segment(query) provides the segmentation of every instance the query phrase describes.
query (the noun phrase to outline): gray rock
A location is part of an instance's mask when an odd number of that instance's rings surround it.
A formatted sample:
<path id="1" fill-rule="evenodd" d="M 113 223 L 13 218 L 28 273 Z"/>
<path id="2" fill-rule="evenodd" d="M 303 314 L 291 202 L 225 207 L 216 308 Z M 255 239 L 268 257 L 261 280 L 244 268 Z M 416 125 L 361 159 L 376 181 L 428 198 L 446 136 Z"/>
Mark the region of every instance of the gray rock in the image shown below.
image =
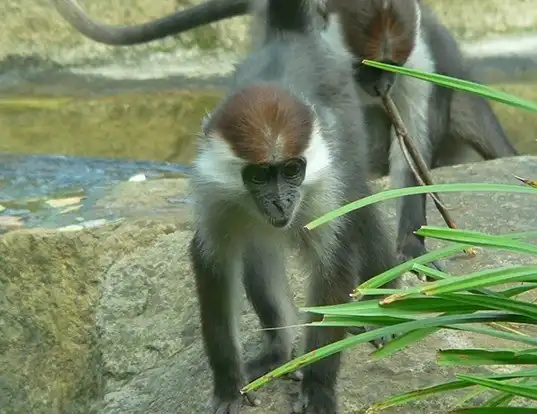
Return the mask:
<path id="1" fill-rule="evenodd" d="M 0 238 L 0 255 L 6 264 L 0 269 L 0 350 L 0 407 L 5 407 L 8 413 L 45 412 L 49 413 L 74 412 L 157 414 L 202 412 L 210 396 L 210 374 L 201 342 L 197 305 L 186 247 L 192 234 L 188 210 L 176 215 L 168 213 L 146 220 L 129 219 L 109 227 L 71 232 L 13 231 Z M 369 344 L 356 347 L 344 353 L 344 362 L 338 387 L 342 413 L 363 413 L 371 403 L 394 394 L 453 379 L 455 373 L 469 371 L 463 368 L 439 367 L 435 364 L 435 350 L 449 347 L 506 347 L 512 344 L 490 338 L 444 331 L 386 359 L 374 362 L 368 357 L 373 349 Z M 533 196 L 498 193 L 451 193 L 443 196 L 446 205 L 463 207 L 452 212 L 459 227 L 493 233 L 531 230 L 537 226 Z M 488 182 L 517 183 L 511 174 L 535 179 L 537 175 L 537 157 L 519 157 L 439 169 L 433 174 L 437 182 Z M 461 257 L 447 262 L 448 269 L 457 274 L 487 267 L 535 262 L 535 258 L 483 249 L 474 259 Z M 278 380 L 261 389 L 262 407 L 244 409 L 245 413 L 289 413 L 289 400 L 299 385 L 285 380 Z M 170 197 L 176 197 L 183 184 L 165 180 L 134 183 L 119 187 L 117 194 L 129 194 L 125 207 L 138 195 L 140 203 L 156 208 L 150 188 L 165 204 L 164 189 L 168 188 Z M 444 395 L 387 411 L 391 413 L 443 413 L 451 409 L 463 393 Z M 255 315 L 244 299 L 241 341 L 246 359 L 259 351 L 261 335 Z M 293 265 L 290 277 L 299 307 L 303 302 L 304 276 Z M 114 190 L 97 208 L 121 209 L 121 197 L 113 197 Z M 428 215 L 431 225 L 444 225 L 429 202 Z M 392 225 L 394 201 L 382 204 Z M 387 186 L 388 180 L 377 180 L 378 189 Z M 521 327 L 528 334 L 535 336 L 537 331 Z"/>

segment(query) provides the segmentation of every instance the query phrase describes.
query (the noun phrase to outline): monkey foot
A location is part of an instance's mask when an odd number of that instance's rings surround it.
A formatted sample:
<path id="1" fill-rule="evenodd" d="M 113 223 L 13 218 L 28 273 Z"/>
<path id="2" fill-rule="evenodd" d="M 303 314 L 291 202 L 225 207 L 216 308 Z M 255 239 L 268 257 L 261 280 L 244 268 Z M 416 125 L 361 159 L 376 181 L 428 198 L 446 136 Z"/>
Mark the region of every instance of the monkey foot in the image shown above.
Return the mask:
<path id="1" fill-rule="evenodd" d="M 230 398 L 225 399 L 218 397 L 214 397 L 212 407 L 211 414 L 240 414 L 242 405 L 245 403 L 252 406 L 259 406 L 261 402 L 257 395 L 258 394 L 254 392 L 250 392 L 245 394 Z"/>
<path id="2" fill-rule="evenodd" d="M 312 391 L 311 395 L 301 392 L 300 393 L 298 399 L 293 404 L 292 409 L 292 413 L 309 414 L 337 414 L 335 395 L 324 393 L 319 391 L 319 392 Z"/>
<path id="3" fill-rule="evenodd" d="M 428 253 L 424 245 L 424 243 L 415 236 L 405 238 L 405 242 L 398 246 L 397 253 L 400 263 L 403 263 L 407 261 L 421 256 Z M 443 272 L 445 271 L 442 262 L 437 260 L 437 261 L 430 262 L 428 266 L 436 270 Z M 421 272 L 411 271 L 422 281 L 435 281 L 436 279 L 430 277 L 422 274 Z"/>

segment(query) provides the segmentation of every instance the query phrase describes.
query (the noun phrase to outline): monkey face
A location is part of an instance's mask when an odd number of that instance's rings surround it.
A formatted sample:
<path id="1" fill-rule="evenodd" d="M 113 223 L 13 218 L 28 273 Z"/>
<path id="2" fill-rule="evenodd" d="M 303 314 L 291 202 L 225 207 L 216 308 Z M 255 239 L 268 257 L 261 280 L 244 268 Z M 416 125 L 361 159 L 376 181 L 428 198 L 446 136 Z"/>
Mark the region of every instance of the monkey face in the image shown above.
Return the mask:
<path id="1" fill-rule="evenodd" d="M 250 164 L 244 167 L 242 171 L 242 178 L 245 186 L 262 216 L 273 226 L 277 228 L 285 228 L 291 223 L 293 218 L 302 198 L 301 185 L 304 181 L 306 169 L 306 160 L 302 157 L 291 158 L 279 163 L 271 164 Z"/>
<path id="2" fill-rule="evenodd" d="M 380 97 L 388 94 L 395 83 L 396 79 L 396 73 L 387 71 L 362 64 L 355 64 L 354 69 L 354 76 L 356 81 L 363 90 L 372 97 Z M 382 63 L 397 65 L 393 62 L 387 61 Z"/>

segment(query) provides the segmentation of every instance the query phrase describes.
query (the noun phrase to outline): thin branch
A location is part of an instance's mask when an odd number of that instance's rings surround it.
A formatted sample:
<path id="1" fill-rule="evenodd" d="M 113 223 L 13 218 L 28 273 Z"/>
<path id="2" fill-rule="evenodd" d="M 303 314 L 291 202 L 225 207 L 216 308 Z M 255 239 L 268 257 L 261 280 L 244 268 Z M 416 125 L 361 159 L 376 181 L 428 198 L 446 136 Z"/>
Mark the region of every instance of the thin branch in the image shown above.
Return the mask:
<path id="1" fill-rule="evenodd" d="M 419 151 L 407 131 L 403 121 L 393 101 L 387 93 L 382 98 L 383 105 L 394 126 L 396 134 L 406 160 L 420 185 L 434 185 L 432 176 Z M 429 193 L 436 207 L 442 216 L 449 228 L 456 229 L 457 225 L 441 201 L 437 193 Z M 476 256 L 475 249 L 469 248 L 465 252 L 470 256 Z"/>

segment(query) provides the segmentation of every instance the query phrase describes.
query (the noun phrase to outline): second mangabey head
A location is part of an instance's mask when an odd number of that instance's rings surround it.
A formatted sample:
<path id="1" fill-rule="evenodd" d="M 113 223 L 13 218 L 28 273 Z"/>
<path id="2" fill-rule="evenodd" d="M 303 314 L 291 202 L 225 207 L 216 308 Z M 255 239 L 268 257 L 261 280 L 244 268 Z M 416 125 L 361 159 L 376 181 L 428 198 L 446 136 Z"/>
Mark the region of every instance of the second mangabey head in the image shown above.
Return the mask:
<path id="1" fill-rule="evenodd" d="M 355 79 L 365 92 L 372 96 L 380 96 L 389 92 L 395 81 L 396 74 L 361 64 L 362 59 L 366 59 L 404 67 L 416 45 L 419 31 L 420 19 L 420 11 L 416 0 L 329 0 L 325 3 L 327 19 L 337 19 L 338 25 L 347 48 L 356 59 L 354 64 L 355 74 Z"/>

